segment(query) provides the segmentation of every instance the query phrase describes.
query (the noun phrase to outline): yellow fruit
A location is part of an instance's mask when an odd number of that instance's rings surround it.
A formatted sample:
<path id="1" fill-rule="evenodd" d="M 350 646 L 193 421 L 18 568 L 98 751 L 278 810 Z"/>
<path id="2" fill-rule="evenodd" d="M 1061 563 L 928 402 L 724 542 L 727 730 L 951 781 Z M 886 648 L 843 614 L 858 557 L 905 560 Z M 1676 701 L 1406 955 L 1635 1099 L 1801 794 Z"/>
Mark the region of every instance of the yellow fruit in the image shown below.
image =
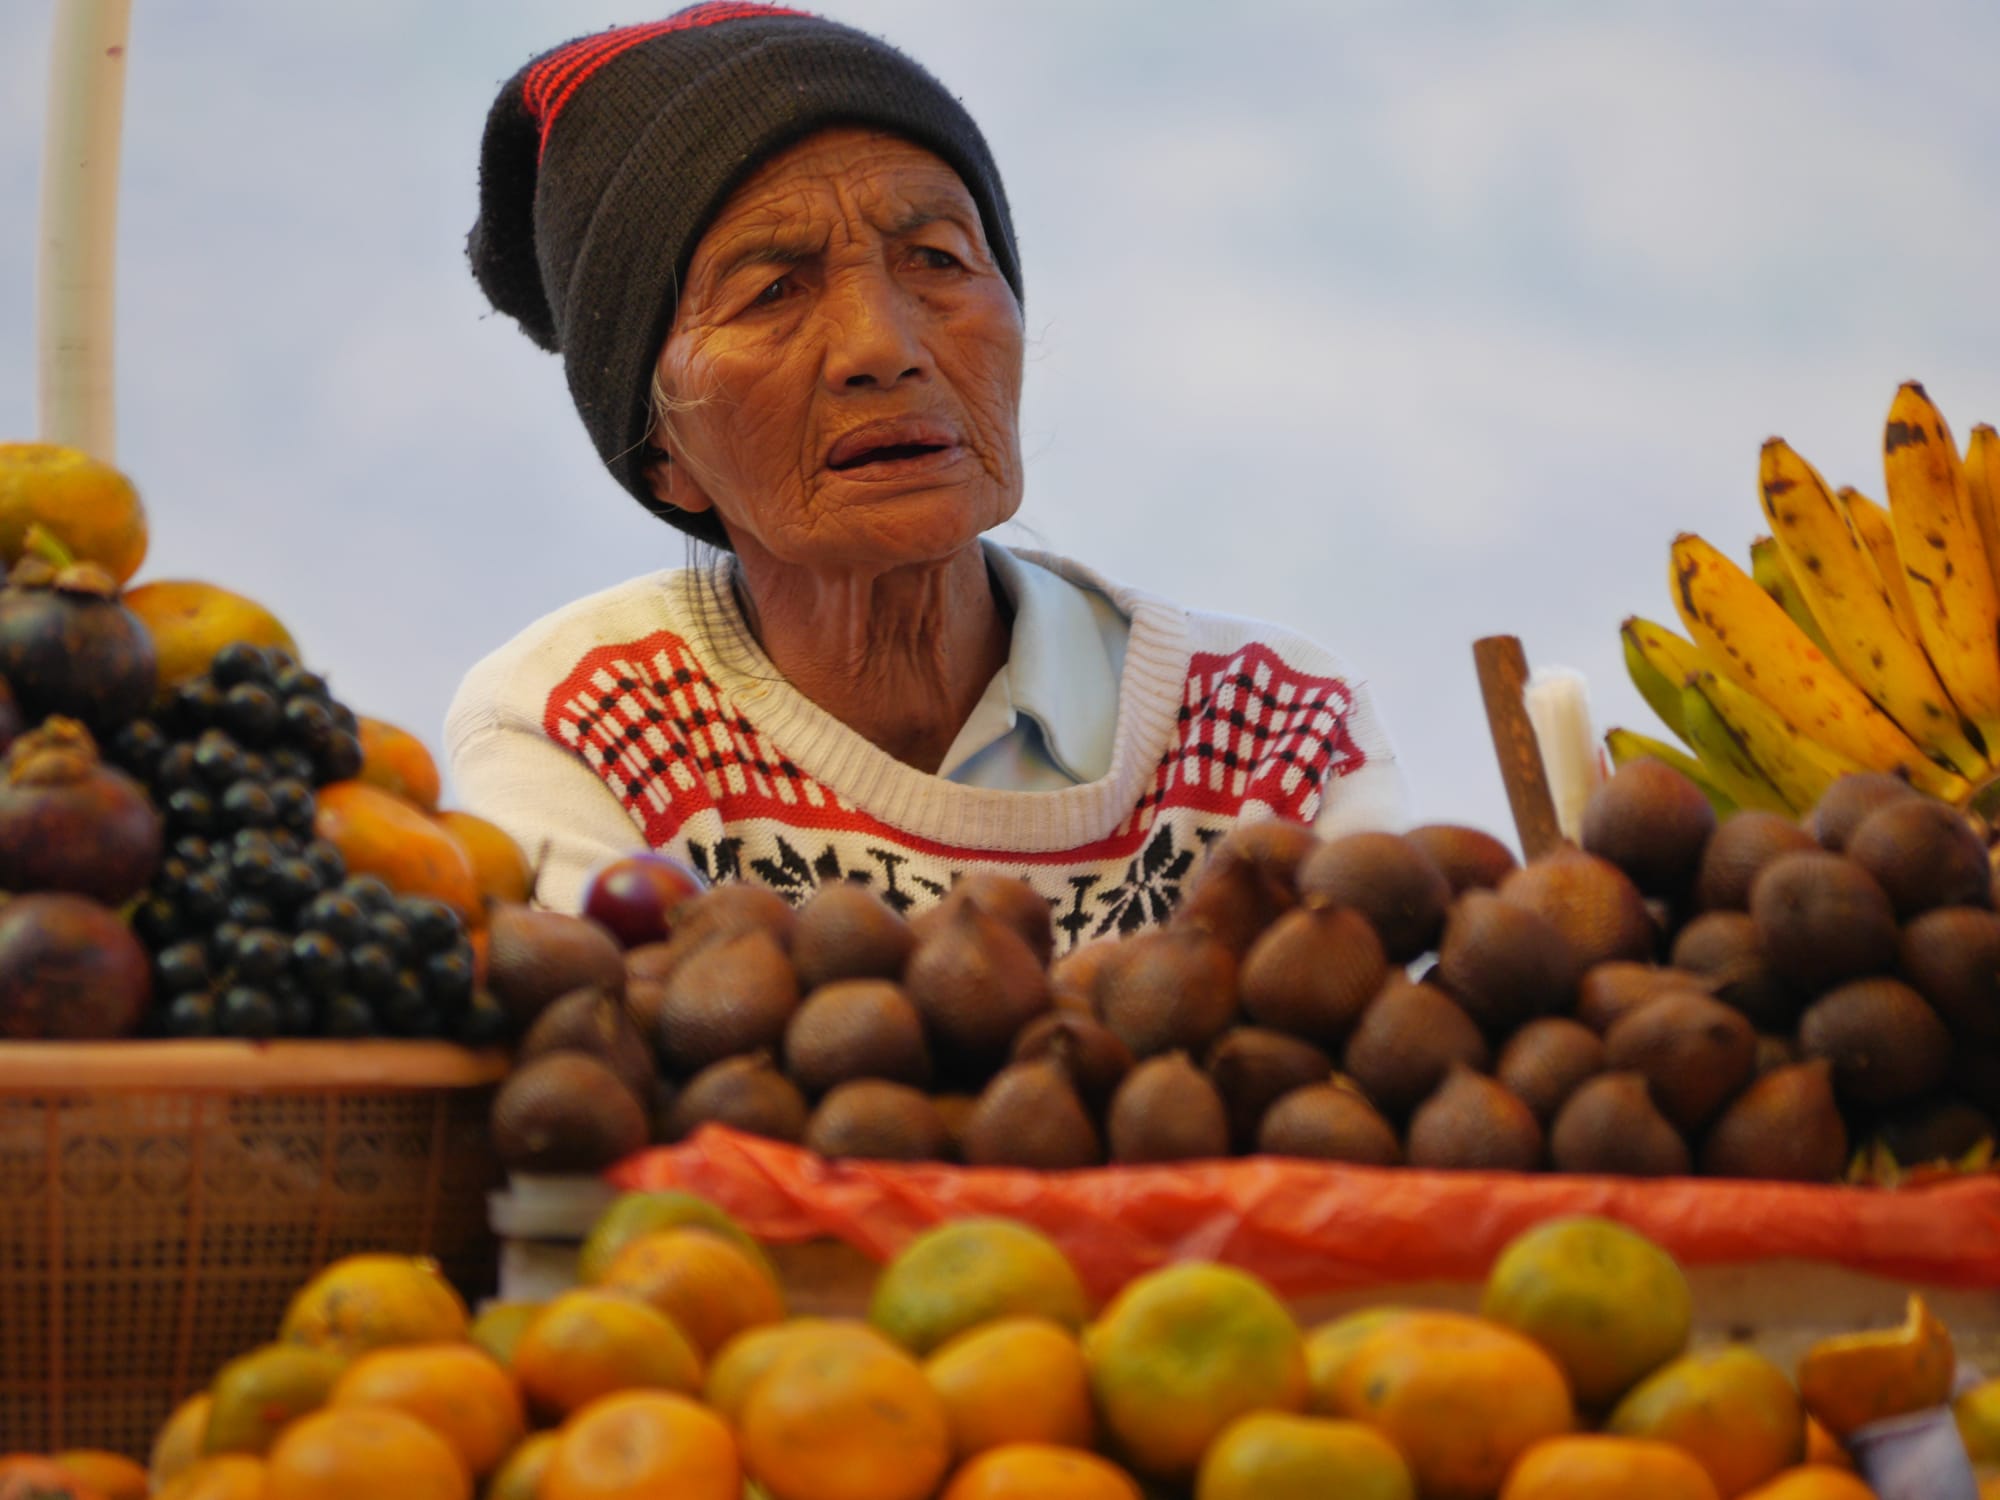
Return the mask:
<path id="1" fill-rule="evenodd" d="M 219 1371 L 211 1387 L 213 1402 L 203 1441 L 203 1452 L 264 1455 L 281 1430 L 293 1420 L 322 1406 L 346 1365 L 346 1356 L 334 1351 L 293 1344 L 266 1345 L 233 1360 Z"/>
<path id="2" fill-rule="evenodd" d="M 164 700 L 183 684 L 206 673 L 212 656 L 228 645 L 242 643 L 298 655 L 298 646 L 288 629 L 265 607 L 241 595 L 209 583 L 187 580 L 164 580 L 140 585 L 124 593 L 122 602 L 146 624 L 158 656 L 160 696 Z"/>
<path id="3" fill-rule="evenodd" d="M 270 1500 L 266 1487 L 266 1466 L 263 1460 L 246 1455 L 230 1454 L 204 1458 L 185 1469 L 155 1492 L 155 1500 Z"/>
<path id="4" fill-rule="evenodd" d="M 148 1471 L 152 1483 L 156 1489 L 188 1468 L 201 1457 L 213 1398 L 204 1390 L 186 1399 L 173 1411 L 157 1433 L 149 1455 Z"/>
<path id="5" fill-rule="evenodd" d="M 1424 1500 L 1491 1500 L 1514 1461 L 1537 1442 L 1569 1432 L 1574 1422 L 1572 1399 L 1562 1370 L 1541 1347 L 1512 1330 L 1483 1319 L 1447 1312 L 1413 1312 L 1378 1329 L 1348 1358 L 1331 1398 L 1335 1414 L 1376 1427 L 1404 1454 Z"/>
<path id="6" fill-rule="evenodd" d="M 737 1500 L 744 1490 L 740 1457 L 730 1429 L 716 1415 L 685 1397 L 658 1391 L 639 1391 L 608 1396 L 579 1411 L 563 1428 L 539 1483 L 536 1500 L 725 1500 Z"/>
<path id="7" fill-rule="evenodd" d="M 1806 1412 L 1789 1378 L 1766 1358 L 1746 1347 L 1734 1346 L 1685 1354 L 1646 1378 L 1622 1399 L 1603 1426 L 1612 1435 L 1650 1438 L 1674 1444 L 1691 1453 L 1709 1473 L 1724 1500 L 1739 1495 L 1803 1460 L 1806 1438 Z"/>
<path id="8" fill-rule="evenodd" d="M 1087 1449 L 1093 1445 L 1095 1427 L 1087 1369 L 1075 1336 L 1055 1323 L 1039 1318 L 1001 1319 L 963 1333 L 932 1355 L 923 1368 L 927 1377 L 944 1402 L 952 1432 L 954 1460 L 961 1463 L 980 1452 L 1012 1443 L 1034 1443 Z"/>
<path id="9" fill-rule="evenodd" d="M 1976 1464 L 2000 1464 L 2000 1378 L 1993 1378 L 1978 1384 L 1957 1398 L 1953 1405 L 1955 1419 L 1971 1460 Z"/>
<path id="10" fill-rule="evenodd" d="M 673 1320 L 693 1341 L 705 1360 L 712 1357 L 732 1338 L 749 1328 L 781 1322 L 785 1312 L 782 1292 L 772 1277 L 734 1245 L 704 1229 L 672 1229 L 645 1235 L 627 1244 L 606 1270 L 600 1282 L 602 1289 L 642 1300 Z"/>
<path id="11" fill-rule="evenodd" d="M 280 1331 L 284 1340 L 353 1353 L 396 1344 L 447 1342 L 466 1338 L 470 1319 L 463 1301 L 432 1260 L 382 1255 L 361 1255 L 340 1260 L 316 1276 L 291 1300 Z"/>
<path id="12" fill-rule="evenodd" d="M 733 1218 L 706 1200 L 684 1191 L 630 1191 L 616 1198 L 595 1221 L 583 1244 L 578 1261 L 578 1278 L 583 1285 L 595 1285 L 625 1246 L 644 1235 L 679 1228 L 709 1229 L 750 1255 L 766 1273 L 775 1274 L 760 1245 Z"/>
<path id="13" fill-rule="evenodd" d="M 1351 1313 L 1315 1328 L 1306 1335 L 1305 1345 L 1310 1393 L 1310 1409 L 1323 1415 L 1334 1411 L 1333 1396 L 1348 1362 L 1367 1339 L 1384 1326 L 1409 1314 L 1411 1309 L 1395 1306 L 1382 1306 Z"/>
<path id="14" fill-rule="evenodd" d="M 1481 1314 L 1534 1340 L 1555 1357 L 1569 1378 L 1574 1398 L 1585 1408 L 1607 1407 L 1641 1378 L 1685 1350 L 1692 1322 L 1692 1299 L 1686 1278 L 1671 1256 L 1643 1236 L 1613 1221 L 1592 1216 L 1552 1220 L 1524 1233 L 1507 1246 L 1488 1277 Z"/>
<path id="15" fill-rule="evenodd" d="M 55 1455 L 56 1465 L 74 1477 L 77 1482 L 94 1491 L 99 1500 L 146 1500 L 149 1489 L 147 1470 L 125 1456 L 100 1450 L 73 1450 Z"/>
<path id="16" fill-rule="evenodd" d="M 1343 1500 L 1412 1500 L 1416 1493 L 1410 1470 L 1395 1445 L 1374 1429 L 1357 1422 L 1259 1412 L 1240 1419 L 1225 1430 L 1201 1459 L 1194 1500 L 1317 1500 L 1338 1495 Z"/>
<path id="17" fill-rule="evenodd" d="M 740 1422 L 742 1409 L 752 1388 L 782 1358 L 817 1341 L 859 1341 L 880 1349 L 901 1352 L 887 1337 L 867 1324 L 854 1320 L 799 1318 L 749 1329 L 728 1341 L 710 1368 L 702 1391 L 702 1401 L 734 1425 Z"/>
<path id="18" fill-rule="evenodd" d="M 469 1473 L 478 1478 L 493 1470 L 526 1434 L 522 1396 L 505 1370 L 487 1354 L 468 1343 L 404 1346 L 373 1351 L 357 1358 L 335 1384 L 326 1403 L 332 1408 L 367 1406 L 395 1409 L 415 1418 L 450 1443 Z"/>
<path id="19" fill-rule="evenodd" d="M 530 1435 L 513 1450 L 492 1477 L 482 1500 L 539 1500 L 540 1483 L 556 1448 L 558 1433 L 551 1431 Z"/>
<path id="20" fill-rule="evenodd" d="M 1089 1302 L 1076 1272 L 1053 1242 L 1033 1229 L 1004 1219 L 976 1218 L 950 1222 L 921 1234 L 888 1264 L 877 1283 L 868 1314 L 871 1322 L 917 1356 L 928 1355 L 959 1332 L 1004 1316 L 1040 1316 L 1074 1331 L 1081 1328 L 1089 1314 Z"/>
<path id="21" fill-rule="evenodd" d="M 38 524 L 78 560 L 102 565 L 121 586 L 136 573 L 146 554 L 148 539 L 147 517 L 133 485 L 119 470 L 75 449 L 47 443 L 0 443 L 0 559 L 9 567 L 26 552 L 28 528 Z"/>
<path id="22" fill-rule="evenodd" d="M 1587 1435 L 1550 1438 L 1529 1449 L 1509 1473 L 1499 1500 L 1629 1500 L 1719 1500 L 1713 1480 L 1694 1458 L 1670 1444 L 1640 1439 Z"/>
<path id="23" fill-rule="evenodd" d="M 1208 1445 L 1238 1417 L 1260 1410 L 1299 1412 L 1307 1399 L 1307 1371 L 1302 1337 L 1288 1310 L 1260 1281 L 1238 1270 L 1220 1265 L 1188 1263 L 1153 1272 L 1127 1285 L 1086 1335 L 1084 1350 L 1100 1418 L 1123 1453 L 1139 1471 L 1169 1480 L 1191 1477 Z"/>
<path id="24" fill-rule="evenodd" d="M 957 1471 L 939 1500 L 1142 1500 L 1142 1491 L 1130 1477 L 1104 1459 L 1071 1449 L 1039 1444 L 1011 1444 L 982 1454 Z"/>
<path id="25" fill-rule="evenodd" d="M 325 1409 L 289 1426 L 273 1447 L 266 1462 L 265 1482 L 269 1500 L 368 1500 L 376 1496 L 398 1500 L 471 1500 L 473 1489 L 470 1477 L 448 1442 L 416 1419 L 396 1410 L 372 1407 Z"/>
<path id="26" fill-rule="evenodd" d="M 951 1465 L 950 1431 L 943 1403 L 909 1356 L 852 1339 L 813 1341 L 777 1361 L 751 1389 L 739 1425 L 745 1470 L 777 1500 L 925 1500 L 934 1493 Z"/>
<path id="27" fill-rule="evenodd" d="M 1785 1470 L 1768 1482 L 1741 1496 L 1739 1500 L 1876 1500 L 1876 1492 L 1852 1473 L 1830 1466 L 1811 1464 Z"/>
<path id="28" fill-rule="evenodd" d="M 642 1302 L 606 1291 L 583 1289 L 562 1294 L 550 1302 L 524 1332 L 515 1350 L 512 1372 L 529 1404 L 542 1415 L 560 1419 L 603 1395 L 630 1389 L 661 1389 L 689 1395 L 700 1390 L 703 1374 L 701 1358 L 685 1334 L 668 1317 Z"/>
<path id="29" fill-rule="evenodd" d="M 1956 1362 L 1952 1338 L 1946 1326 L 1931 1314 L 1921 1296 L 1909 1296 L 1906 1321 L 1896 1329 L 1852 1333 L 1821 1340 L 1805 1354 L 1798 1369 L 1798 1387 L 1807 1411 L 1833 1436 L 1839 1439 L 1868 1424 L 1942 1404 L 1949 1398 Z"/>

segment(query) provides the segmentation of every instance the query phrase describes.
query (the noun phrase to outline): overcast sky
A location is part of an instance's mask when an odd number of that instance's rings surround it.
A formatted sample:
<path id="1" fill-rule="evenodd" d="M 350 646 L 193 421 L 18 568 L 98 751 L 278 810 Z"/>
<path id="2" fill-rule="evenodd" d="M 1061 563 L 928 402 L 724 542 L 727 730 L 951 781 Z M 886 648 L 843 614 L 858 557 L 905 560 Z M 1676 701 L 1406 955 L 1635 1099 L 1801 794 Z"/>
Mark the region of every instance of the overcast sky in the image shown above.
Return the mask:
<path id="1" fill-rule="evenodd" d="M 1029 495 L 1011 539 L 1050 547 L 1190 606 L 1279 620 L 1331 645 L 1374 690 L 1408 770 L 1418 816 L 1511 831 L 1470 661 L 1475 636 L 1516 632 L 1533 662 L 1585 671 L 1601 722 L 1654 728 L 1619 669 L 1617 622 L 1632 611 L 1669 619 L 1667 545 L 1684 528 L 1747 556 L 1759 442 L 1780 433 L 1834 481 L 1880 493 L 1880 427 L 1898 381 L 1922 378 L 1959 434 L 2000 411 L 2000 6 L 1814 4 L 1093 3 L 1089 0 L 827 0 L 822 12 L 889 37 L 959 92 L 991 141 L 1015 210 L 1032 344 L 1024 417 Z M 258 597 L 284 617 L 345 699 L 439 743 L 444 709 L 463 670 L 534 617 L 587 592 L 684 556 L 683 544 L 604 476 L 569 403 L 558 364 L 486 308 L 464 265 L 479 129 L 496 87 L 533 54 L 578 34 L 665 13 L 578 0 L 136 0 L 131 44 L 119 254 L 119 454 L 155 518 L 150 577 L 202 576 Z M 51 0 L 7 0 L 0 27 L 0 437 L 34 437 L 34 256 Z"/>

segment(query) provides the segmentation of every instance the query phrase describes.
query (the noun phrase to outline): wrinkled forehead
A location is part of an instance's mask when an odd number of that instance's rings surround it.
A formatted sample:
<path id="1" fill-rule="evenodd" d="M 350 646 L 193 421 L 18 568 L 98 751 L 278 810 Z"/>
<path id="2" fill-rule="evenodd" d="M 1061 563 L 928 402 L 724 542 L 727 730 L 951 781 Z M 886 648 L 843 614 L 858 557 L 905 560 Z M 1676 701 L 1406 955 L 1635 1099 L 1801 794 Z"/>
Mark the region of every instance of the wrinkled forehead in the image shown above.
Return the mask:
<path id="1" fill-rule="evenodd" d="M 865 126 L 838 126 L 813 133 L 766 158 L 730 195 L 703 232 L 693 260 L 697 266 L 716 239 L 759 232 L 777 235 L 808 227 L 834 213 L 857 213 L 882 230 L 891 230 L 928 219 L 947 218 L 964 223 L 984 239 L 976 200 L 959 174 L 937 154 L 901 136 Z"/>

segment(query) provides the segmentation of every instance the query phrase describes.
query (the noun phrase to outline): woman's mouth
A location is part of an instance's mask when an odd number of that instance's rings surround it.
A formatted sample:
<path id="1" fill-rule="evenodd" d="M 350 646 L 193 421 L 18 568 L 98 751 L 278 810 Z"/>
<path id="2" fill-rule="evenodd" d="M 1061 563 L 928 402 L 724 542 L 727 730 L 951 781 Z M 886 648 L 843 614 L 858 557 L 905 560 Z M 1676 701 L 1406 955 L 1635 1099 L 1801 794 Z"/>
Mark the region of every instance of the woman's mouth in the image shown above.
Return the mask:
<path id="1" fill-rule="evenodd" d="M 960 452 L 955 434 L 937 424 L 913 421 L 870 423 L 845 435 L 827 451 L 826 466 L 834 472 L 862 477 L 883 476 L 919 471 L 948 461 Z"/>

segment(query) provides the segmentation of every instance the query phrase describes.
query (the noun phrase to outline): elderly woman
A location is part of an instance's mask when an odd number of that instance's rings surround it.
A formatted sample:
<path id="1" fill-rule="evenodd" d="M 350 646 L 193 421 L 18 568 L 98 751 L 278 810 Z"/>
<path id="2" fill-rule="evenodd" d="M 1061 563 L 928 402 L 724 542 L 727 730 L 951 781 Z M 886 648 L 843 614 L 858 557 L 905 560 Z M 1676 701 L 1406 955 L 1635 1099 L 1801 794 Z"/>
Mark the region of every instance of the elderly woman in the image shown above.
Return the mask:
<path id="1" fill-rule="evenodd" d="M 712 878 L 755 879 L 797 900 L 825 881 L 860 880 L 905 912 L 923 908 L 971 870 L 1024 877 L 1051 902 L 1062 944 L 1163 919 L 1205 845 L 1238 823 L 1277 816 L 1332 833 L 1400 821 L 1401 777 L 1364 692 L 1330 653 L 1266 624 L 1187 611 L 1058 557 L 1012 551 L 985 538 L 1021 505 L 1022 274 L 1002 182 L 979 130 L 953 97 L 914 61 L 864 33 L 786 8 L 714 2 L 568 44 L 536 59 L 505 86 L 486 124 L 471 262 L 491 302 L 562 359 L 579 413 L 610 472 L 651 512 L 718 551 L 703 565 L 644 574 L 546 616 L 472 669 L 449 715 L 448 750 L 461 799 L 542 858 L 541 899 L 573 909 L 592 866 L 641 844 L 677 855 Z"/>

